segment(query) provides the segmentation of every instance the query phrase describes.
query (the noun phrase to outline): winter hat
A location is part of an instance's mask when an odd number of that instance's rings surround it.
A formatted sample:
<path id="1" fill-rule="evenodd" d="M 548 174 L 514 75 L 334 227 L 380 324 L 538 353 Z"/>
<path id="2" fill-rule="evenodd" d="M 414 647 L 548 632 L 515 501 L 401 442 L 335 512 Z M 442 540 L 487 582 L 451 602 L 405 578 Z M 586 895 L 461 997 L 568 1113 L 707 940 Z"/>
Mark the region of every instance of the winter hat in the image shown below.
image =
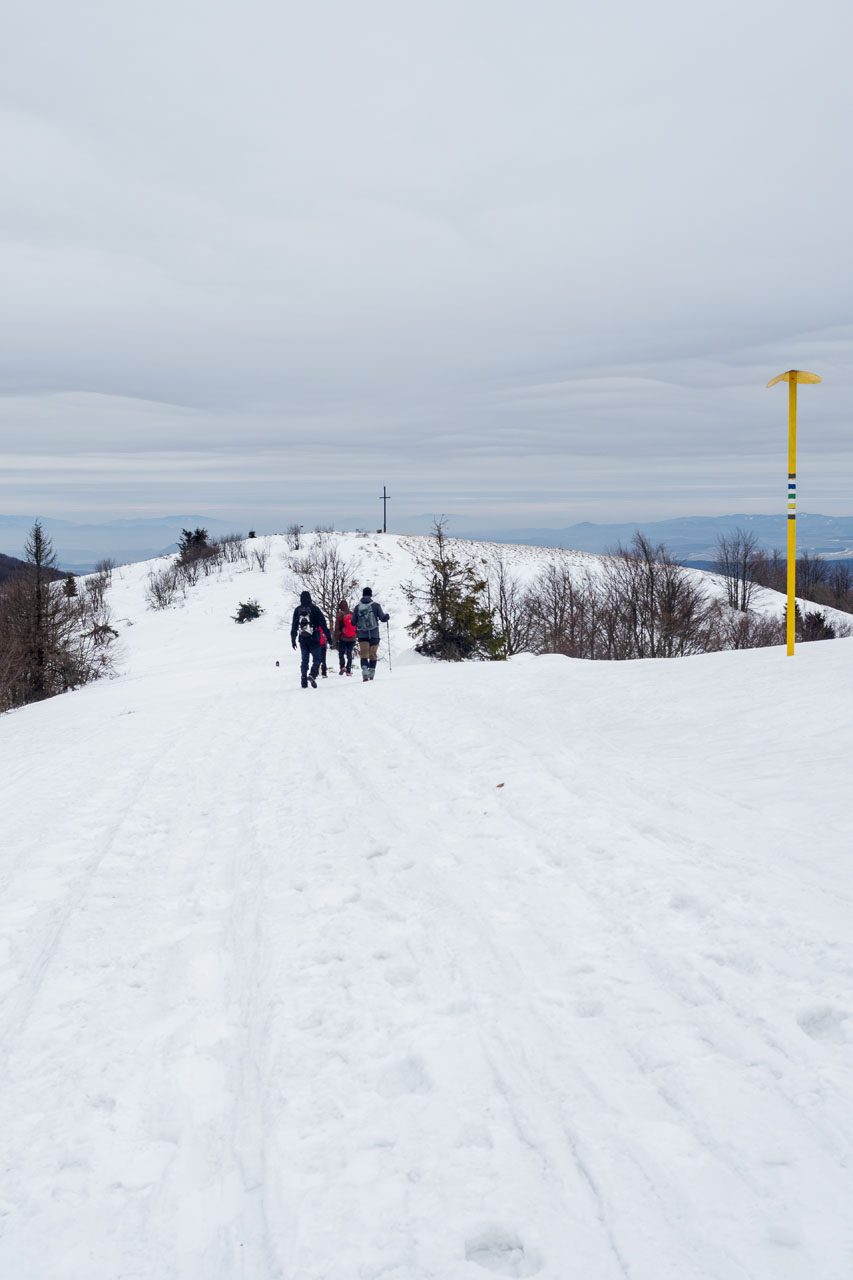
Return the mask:
<path id="1" fill-rule="evenodd" d="M 368 598 L 372 597 L 372 589 L 366 586 L 363 590 L 363 596 Z"/>
<path id="2" fill-rule="evenodd" d="M 311 605 L 312 601 L 311 596 L 309 591 L 306 590 L 301 593 L 300 598 L 300 605 L 306 606 Z"/>

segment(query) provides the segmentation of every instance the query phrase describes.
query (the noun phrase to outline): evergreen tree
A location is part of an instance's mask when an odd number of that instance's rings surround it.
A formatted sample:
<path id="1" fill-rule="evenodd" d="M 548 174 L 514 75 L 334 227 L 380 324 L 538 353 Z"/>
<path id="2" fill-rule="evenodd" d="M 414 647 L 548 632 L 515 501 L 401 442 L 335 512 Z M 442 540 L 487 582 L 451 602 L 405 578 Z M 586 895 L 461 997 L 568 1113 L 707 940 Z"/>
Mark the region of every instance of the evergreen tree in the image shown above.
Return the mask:
<path id="1" fill-rule="evenodd" d="M 491 612 L 486 601 L 487 582 L 471 563 L 459 559 L 451 553 L 441 519 L 434 524 L 434 538 L 431 552 L 417 561 L 426 577 L 426 586 L 408 585 L 403 588 L 409 603 L 418 609 L 417 616 L 407 629 L 412 636 L 419 639 L 415 649 L 424 655 L 452 661 L 474 658 L 489 659 L 501 656 L 502 639 L 495 629 Z"/>
<path id="2" fill-rule="evenodd" d="M 36 521 L 25 544 L 26 567 L 7 587 L 3 594 L 0 628 L 5 655 L 3 700 L 6 706 L 18 706 L 44 699 L 69 687 L 69 672 L 72 665 L 71 650 L 74 628 L 74 602 L 56 582 L 56 558 L 50 540 L 44 532 L 40 521 Z"/>
<path id="3" fill-rule="evenodd" d="M 193 530 L 183 529 L 179 541 L 180 562 L 186 563 L 203 557 L 211 552 L 208 533 L 204 528 L 197 528 Z"/>

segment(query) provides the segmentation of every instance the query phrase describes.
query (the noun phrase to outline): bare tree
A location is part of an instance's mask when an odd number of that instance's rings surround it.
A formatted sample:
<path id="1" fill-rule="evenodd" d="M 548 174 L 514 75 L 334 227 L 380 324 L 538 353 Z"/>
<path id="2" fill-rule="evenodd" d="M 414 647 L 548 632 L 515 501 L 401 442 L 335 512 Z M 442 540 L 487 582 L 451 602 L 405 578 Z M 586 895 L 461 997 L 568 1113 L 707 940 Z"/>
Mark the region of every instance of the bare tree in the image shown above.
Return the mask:
<path id="1" fill-rule="evenodd" d="M 327 536 L 321 536 L 303 557 L 290 557 L 289 567 L 310 593 L 314 602 L 318 604 L 328 619 L 334 618 L 340 600 L 348 597 L 357 585 L 359 565 L 343 556 L 334 540 Z"/>
<path id="2" fill-rule="evenodd" d="M 755 553 L 752 565 L 752 578 L 754 582 L 763 587 L 783 593 L 786 589 L 787 565 L 786 559 L 775 548 L 770 554 L 760 550 Z"/>
<path id="3" fill-rule="evenodd" d="M 586 574 L 576 578 L 567 560 L 550 561 L 537 576 L 525 597 L 528 615 L 534 626 L 533 647 L 536 652 L 561 653 L 571 657 L 595 657 L 594 637 L 590 629 L 592 585 Z"/>
<path id="4" fill-rule="evenodd" d="M 710 619 L 710 603 L 705 593 L 684 567 L 670 556 L 663 545 L 653 546 L 646 536 L 637 531 L 628 548 L 619 547 L 616 553 L 605 562 L 605 572 L 613 598 L 620 611 L 619 626 L 622 653 L 614 656 L 633 658 L 682 656 L 703 651 L 708 647 Z"/>
<path id="5" fill-rule="evenodd" d="M 754 575 L 757 547 L 757 537 L 738 527 L 732 534 L 719 536 L 714 563 L 716 572 L 723 577 L 726 590 L 727 603 L 734 609 L 745 611 L 749 608 L 756 585 Z"/>
<path id="6" fill-rule="evenodd" d="M 510 657 L 518 653 L 531 650 L 534 625 L 525 591 L 511 572 L 503 554 L 499 551 L 492 555 L 488 571 L 488 602 L 496 623 L 495 629 L 500 636 L 504 657 Z"/>
<path id="7" fill-rule="evenodd" d="M 815 587 L 826 583 L 829 577 L 829 564 L 823 557 L 818 554 L 811 555 L 805 551 L 797 558 L 796 569 L 797 589 L 799 593 L 805 594 Z"/>

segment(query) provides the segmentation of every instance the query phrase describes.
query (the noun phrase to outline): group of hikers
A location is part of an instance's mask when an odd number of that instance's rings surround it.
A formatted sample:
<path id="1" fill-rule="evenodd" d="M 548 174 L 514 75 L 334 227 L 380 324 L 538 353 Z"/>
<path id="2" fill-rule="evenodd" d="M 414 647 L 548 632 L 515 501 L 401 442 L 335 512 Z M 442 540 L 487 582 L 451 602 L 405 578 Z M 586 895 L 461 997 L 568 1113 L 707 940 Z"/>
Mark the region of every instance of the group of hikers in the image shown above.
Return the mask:
<path id="1" fill-rule="evenodd" d="M 333 630 L 329 628 L 322 610 L 313 602 L 309 591 L 302 591 L 299 604 L 294 611 L 291 630 L 292 648 L 301 650 L 301 686 L 317 688 L 317 677 L 327 678 L 327 654 L 330 647 L 337 649 L 339 661 L 339 675 L 351 677 L 354 647 L 358 641 L 362 681 L 366 682 L 374 679 L 380 640 L 379 622 L 388 622 L 390 616 L 383 611 L 379 602 L 373 599 L 371 587 L 364 587 L 361 599 L 353 611 L 343 598 L 339 603 Z"/>

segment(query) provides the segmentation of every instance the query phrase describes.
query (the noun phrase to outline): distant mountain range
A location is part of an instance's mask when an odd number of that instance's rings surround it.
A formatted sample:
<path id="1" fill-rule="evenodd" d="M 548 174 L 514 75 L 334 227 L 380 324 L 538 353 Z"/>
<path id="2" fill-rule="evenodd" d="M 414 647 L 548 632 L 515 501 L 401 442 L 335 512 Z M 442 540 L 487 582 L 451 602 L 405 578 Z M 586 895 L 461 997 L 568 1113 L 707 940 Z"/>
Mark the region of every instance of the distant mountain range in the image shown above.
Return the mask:
<path id="1" fill-rule="evenodd" d="M 654 521 L 637 521 L 607 524 L 584 522 L 558 529 L 535 527 L 513 528 L 475 527 L 468 517 L 449 517 L 447 531 L 456 536 L 478 540 L 538 546 L 558 546 L 587 552 L 603 552 L 628 541 L 639 528 L 656 544 L 664 543 L 670 553 L 685 562 L 702 566 L 713 560 L 718 538 L 740 527 L 754 534 L 760 548 L 785 550 L 787 525 L 785 515 L 735 514 L 715 517 L 698 516 Z M 149 559 L 176 549 L 182 528 L 205 527 L 213 537 L 236 531 L 247 531 L 236 522 L 195 514 L 119 520 L 98 524 L 43 518 L 41 523 L 52 541 L 61 569 L 85 573 L 106 556 L 124 564 Z M 802 513 L 797 522 L 798 550 L 835 558 L 853 558 L 853 516 L 836 517 Z M 9 556 L 20 557 L 34 517 L 0 515 L 0 550 Z M 432 517 L 420 516 L 391 531 L 402 533 L 428 533 Z M 280 531 L 258 527 L 258 533 Z"/>
<path id="2" fill-rule="evenodd" d="M 654 544 L 663 543 L 672 555 L 689 562 L 710 561 L 714 558 L 718 538 L 740 528 L 755 535 L 759 549 L 785 551 L 787 535 L 787 521 L 784 515 L 733 514 L 719 517 L 687 517 L 656 521 L 638 521 L 613 524 L 580 523 L 561 529 L 523 528 L 508 530 L 480 529 L 458 535 L 478 539 L 541 546 L 559 546 L 587 552 L 606 552 L 621 543 L 626 545 L 637 530 L 641 530 Z M 853 557 L 853 516 L 833 517 L 816 514 L 800 514 L 797 519 L 797 550 L 836 558 Z"/>

